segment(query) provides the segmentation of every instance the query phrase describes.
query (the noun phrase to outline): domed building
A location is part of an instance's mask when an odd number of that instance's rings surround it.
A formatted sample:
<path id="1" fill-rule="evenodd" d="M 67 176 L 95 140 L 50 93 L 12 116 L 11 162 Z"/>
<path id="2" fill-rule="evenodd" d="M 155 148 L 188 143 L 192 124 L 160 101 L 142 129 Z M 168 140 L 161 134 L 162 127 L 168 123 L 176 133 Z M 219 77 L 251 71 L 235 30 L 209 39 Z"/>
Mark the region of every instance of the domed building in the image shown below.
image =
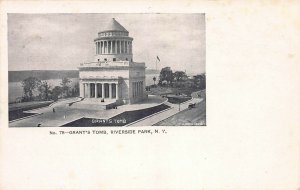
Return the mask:
<path id="1" fill-rule="evenodd" d="M 81 63 L 79 67 L 80 89 L 80 96 L 86 100 L 94 100 L 97 102 L 107 102 L 114 103 L 118 105 L 125 104 L 130 104 L 141 101 L 147 97 L 145 93 L 145 63 L 133 62 L 132 46 L 133 38 L 129 36 L 129 32 L 113 18 L 109 22 L 104 30 L 98 33 L 98 37 L 94 39 L 95 45 L 95 54 L 93 62 Z"/>

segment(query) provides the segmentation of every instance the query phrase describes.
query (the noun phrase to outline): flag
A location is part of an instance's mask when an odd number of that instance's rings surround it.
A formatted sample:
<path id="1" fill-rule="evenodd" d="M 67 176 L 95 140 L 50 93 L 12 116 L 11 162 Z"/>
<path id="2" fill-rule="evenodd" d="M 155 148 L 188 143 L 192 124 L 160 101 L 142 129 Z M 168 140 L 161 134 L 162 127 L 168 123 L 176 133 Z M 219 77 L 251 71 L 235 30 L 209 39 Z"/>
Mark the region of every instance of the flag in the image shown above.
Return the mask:
<path id="1" fill-rule="evenodd" d="M 157 60 L 160 61 L 159 57 L 157 55 Z"/>

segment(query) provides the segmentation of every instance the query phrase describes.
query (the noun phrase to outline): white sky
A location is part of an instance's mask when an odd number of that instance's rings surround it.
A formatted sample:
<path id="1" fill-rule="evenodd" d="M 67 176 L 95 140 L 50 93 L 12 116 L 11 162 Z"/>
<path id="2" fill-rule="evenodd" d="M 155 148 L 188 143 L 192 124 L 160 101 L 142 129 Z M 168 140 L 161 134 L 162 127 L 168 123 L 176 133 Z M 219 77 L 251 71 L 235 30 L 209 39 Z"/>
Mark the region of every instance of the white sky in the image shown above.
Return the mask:
<path id="1" fill-rule="evenodd" d="M 85 62 L 92 61 L 95 51 L 95 46 L 93 41 L 97 36 L 97 34 L 111 18 L 114 18 L 129 31 L 129 36 L 134 37 L 133 46 L 133 60 L 139 62 L 145 62 L 148 69 L 155 68 L 156 55 L 162 60 L 158 64 L 159 69 L 166 66 L 170 66 L 173 71 L 180 70 L 185 70 L 189 73 L 200 73 L 205 72 L 205 14 L 8 14 L 8 46 L 9 70 L 75 70 L 81 62 Z"/>

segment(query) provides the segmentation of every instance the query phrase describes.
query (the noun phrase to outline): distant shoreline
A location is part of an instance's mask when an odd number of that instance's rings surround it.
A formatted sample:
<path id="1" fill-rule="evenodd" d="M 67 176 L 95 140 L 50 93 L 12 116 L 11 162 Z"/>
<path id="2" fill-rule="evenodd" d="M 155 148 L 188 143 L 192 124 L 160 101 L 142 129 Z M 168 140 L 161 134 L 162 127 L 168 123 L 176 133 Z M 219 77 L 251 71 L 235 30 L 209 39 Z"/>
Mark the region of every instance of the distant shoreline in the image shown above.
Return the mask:
<path id="1" fill-rule="evenodd" d="M 64 78 L 62 77 L 73 78 L 79 78 L 79 71 L 77 70 L 24 70 L 20 71 L 8 71 L 8 82 L 19 82 L 29 77 L 35 77 L 41 80 L 60 79 Z M 146 69 L 146 74 L 159 74 L 159 71 L 152 69 Z"/>

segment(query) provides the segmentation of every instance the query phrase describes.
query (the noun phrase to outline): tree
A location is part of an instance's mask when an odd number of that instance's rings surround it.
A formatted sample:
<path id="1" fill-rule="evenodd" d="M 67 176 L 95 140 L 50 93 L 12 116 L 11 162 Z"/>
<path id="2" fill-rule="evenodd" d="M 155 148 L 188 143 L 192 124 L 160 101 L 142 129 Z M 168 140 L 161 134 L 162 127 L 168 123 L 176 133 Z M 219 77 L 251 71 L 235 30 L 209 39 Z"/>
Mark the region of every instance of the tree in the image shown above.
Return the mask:
<path id="1" fill-rule="evenodd" d="M 72 81 L 65 77 L 63 79 L 62 77 L 62 82 L 60 83 L 61 85 L 62 94 L 67 97 L 69 96 L 69 90 L 70 88 L 69 83 Z"/>
<path id="2" fill-rule="evenodd" d="M 24 94 L 24 98 L 26 101 L 30 101 L 33 100 L 33 92 L 41 83 L 41 81 L 35 77 L 29 77 L 25 79 L 21 82 L 22 84 Z"/>
<path id="3" fill-rule="evenodd" d="M 169 84 L 172 84 L 173 80 L 173 73 L 170 67 L 164 67 L 166 68 L 162 68 L 162 70 L 160 72 L 159 80 L 159 84 L 160 84 L 164 83 L 162 82 L 165 81 Z"/>
<path id="4" fill-rule="evenodd" d="M 59 86 L 55 86 L 52 91 L 52 99 L 56 101 L 56 99 L 57 101 L 59 97 L 62 93 L 62 88 Z"/>
<path id="5" fill-rule="evenodd" d="M 201 89 L 205 89 L 206 87 L 206 74 L 204 73 L 201 74 L 193 76 L 193 79 L 194 83 L 196 86 L 197 87 Z"/>
<path id="6" fill-rule="evenodd" d="M 174 78 L 177 82 L 182 81 L 187 79 L 187 76 L 185 72 L 181 71 L 176 71 L 173 75 Z"/>
<path id="7" fill-rule="evenodd" d="M 154 84 L 155 86 L 156 79 L 155 75 L 153 78 Z"/>
<path id="8" fill-rule="evenodd" d="M 50 91 L 51 87 L 48 83 L 47 81 L 43 81 L 41 85 L 40 85 L 38 89 L 40 93 L 40 96 L 42 100 L 49 100 L 51 91 L 51 89 Z"/>
<path id="9" fill-rule="evenodd" d="M 77 83 L 79 82 L 75 83 L 74 87 L 72 89 L 72 96 L 78 96 L 79 94 L 79 83 Z"/>

